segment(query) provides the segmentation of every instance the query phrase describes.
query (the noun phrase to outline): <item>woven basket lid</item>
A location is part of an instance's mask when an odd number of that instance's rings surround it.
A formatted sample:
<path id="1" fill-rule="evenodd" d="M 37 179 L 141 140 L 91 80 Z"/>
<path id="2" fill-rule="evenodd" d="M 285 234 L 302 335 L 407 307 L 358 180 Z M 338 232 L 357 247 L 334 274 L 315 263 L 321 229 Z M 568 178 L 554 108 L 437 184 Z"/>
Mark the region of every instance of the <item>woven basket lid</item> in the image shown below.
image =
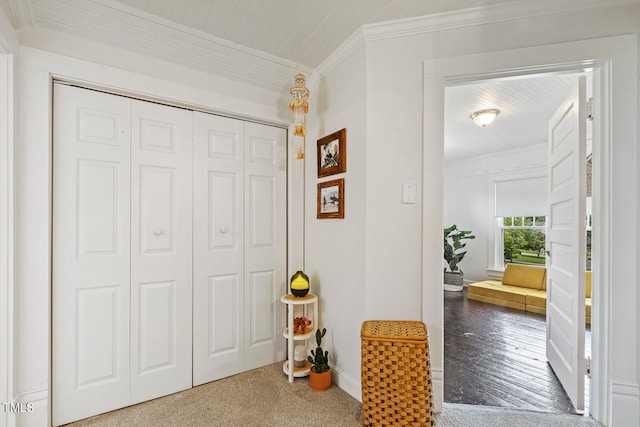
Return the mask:
<path id="1" fill-rule="evenodd" d="M 363 322 L 361 330 L 361 338 L 374 339 L 397 340 L 426 341 L 428 336 L 426 325 L 422 322 L 418 321 L 396 320 L 370 320 Z"/>

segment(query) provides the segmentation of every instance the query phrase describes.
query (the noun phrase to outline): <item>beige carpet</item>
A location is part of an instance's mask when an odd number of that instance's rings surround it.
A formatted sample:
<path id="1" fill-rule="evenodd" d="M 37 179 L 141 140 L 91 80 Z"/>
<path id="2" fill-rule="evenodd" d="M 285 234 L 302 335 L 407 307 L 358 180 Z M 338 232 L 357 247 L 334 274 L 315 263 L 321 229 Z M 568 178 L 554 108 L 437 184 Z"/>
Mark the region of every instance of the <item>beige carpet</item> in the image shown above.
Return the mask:
<path id="1" fill-rule="evenodd" d="M 142 427 L 175 426 L 265 426 L 315 426 L 319 427 L 338 426 L 361 426 L 361 403 L 334 385 L 327 391 L 315 392 L 310 389 L 308 378 L 300 378 L 289 384 L 287 378 L 282 371 L 282 362 L 193 388 L 182 392 L 80 421 L 68 425 L 76 427 L 138 426 Z"/>
<path id="2" fill-rule="evenodd" d="M 70 424 L 67 426 L 82 427 L 134 426 L 147 427 L 175 426 L 276 427 L 300 426 L 309 427 L 341 427 L 362 426 L 361 403 L 334 385 L 327 391 L 315 392 L 310 389 L 307 378 L 299 378 L 290 385 L 282 371 L 282 363 L 277 363 L 262 368 L 200 386 L 168 396 Z M 450 404 L 445 403 L 443 413 L 436 415 L 436 426 L 475 427 L 536 427 L 540 426 L 559 427 L 587 426 L 591 427 L 602 426 L 592 419 L 575 415 L 544 413 L 497 408 Z"/>

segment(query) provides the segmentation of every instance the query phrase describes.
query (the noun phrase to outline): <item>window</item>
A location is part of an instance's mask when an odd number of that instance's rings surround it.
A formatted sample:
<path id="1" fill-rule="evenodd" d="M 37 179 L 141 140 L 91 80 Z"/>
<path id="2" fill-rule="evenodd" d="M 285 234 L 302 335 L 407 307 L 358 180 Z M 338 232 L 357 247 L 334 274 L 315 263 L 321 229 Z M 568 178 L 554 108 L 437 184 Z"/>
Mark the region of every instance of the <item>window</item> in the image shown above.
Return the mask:
<path id="1" fill-rule="evenodd" d="M 500 217 L 496 219 L 497 225 L 497 235 L 496 241 L 498 245 L 497 257 L 496 261 L 497 267 L 502 268 L 508 263 L 529 264 L 536 264 L 545 265 L 545 246 L 547 223 L 547 216 L 519 216 L 517 217 Z"/>
<path id="2" fill-rule="evenodd" d="M 503 271 L 506 263 L 512 263 L 545 265 L 546 261 L 545 251 L 548 214 L 547 176 L 534 172 L 525 174 L 521 173 L 501 177 L 492 182 L 495 198 L 494 255 L 489 264 L 496 273 Z"/>

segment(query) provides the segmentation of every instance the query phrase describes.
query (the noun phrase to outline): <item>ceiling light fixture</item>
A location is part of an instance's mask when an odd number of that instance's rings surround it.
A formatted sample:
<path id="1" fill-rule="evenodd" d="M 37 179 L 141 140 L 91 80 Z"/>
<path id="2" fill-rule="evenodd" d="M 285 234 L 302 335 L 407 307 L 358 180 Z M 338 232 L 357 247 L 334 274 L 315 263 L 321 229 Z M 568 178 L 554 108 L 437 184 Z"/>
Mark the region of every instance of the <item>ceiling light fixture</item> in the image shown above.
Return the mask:
<path id="1" fill-rule="evenodd" d="M 499 110 L 495 109 L 484 109 L 486 110 L 475 111 L 470 117 L 478 126 L 484 127 L 490 124 L 494 121 L 496 117 L 499 113 Z"/>

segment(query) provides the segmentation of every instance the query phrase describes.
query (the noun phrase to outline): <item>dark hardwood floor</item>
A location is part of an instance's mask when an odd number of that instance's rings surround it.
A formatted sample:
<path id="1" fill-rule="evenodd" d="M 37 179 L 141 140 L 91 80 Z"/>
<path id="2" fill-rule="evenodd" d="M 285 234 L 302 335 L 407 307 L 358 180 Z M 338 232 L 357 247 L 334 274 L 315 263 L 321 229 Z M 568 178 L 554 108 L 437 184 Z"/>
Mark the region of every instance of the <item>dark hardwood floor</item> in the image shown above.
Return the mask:
<path id="1" fill-rule="evenodd" d="M 462 292 L 445 292 L 444 303 L 445 346 L 444 351 L 444 402 L 506 407 L 549 412 L 576 413 L 575 409 L 546 360 L 545 353 L 545 316 L 467 299 L 466 289 Z M 590 331 L 586 332 L 585 341 L 590 349 Z"/>

